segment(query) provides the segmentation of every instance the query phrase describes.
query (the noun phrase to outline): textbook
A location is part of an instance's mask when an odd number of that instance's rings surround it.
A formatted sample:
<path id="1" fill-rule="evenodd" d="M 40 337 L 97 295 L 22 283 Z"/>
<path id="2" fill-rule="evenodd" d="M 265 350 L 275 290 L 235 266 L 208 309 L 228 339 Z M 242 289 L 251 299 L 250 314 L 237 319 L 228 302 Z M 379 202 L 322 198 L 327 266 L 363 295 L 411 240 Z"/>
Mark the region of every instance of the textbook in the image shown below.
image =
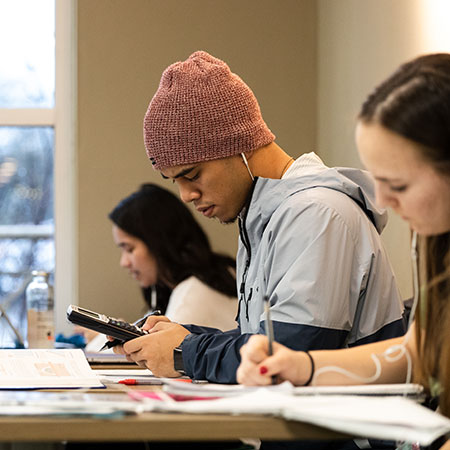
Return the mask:
<path id="1" fill-rule="evenodd" d="M 101 388 L 105 387 L 90 367 L 82 350 L 77 349 L 0 349 L 0 389 L 37 389 L 44 388 L 48 389 L 55 388 Z"/>

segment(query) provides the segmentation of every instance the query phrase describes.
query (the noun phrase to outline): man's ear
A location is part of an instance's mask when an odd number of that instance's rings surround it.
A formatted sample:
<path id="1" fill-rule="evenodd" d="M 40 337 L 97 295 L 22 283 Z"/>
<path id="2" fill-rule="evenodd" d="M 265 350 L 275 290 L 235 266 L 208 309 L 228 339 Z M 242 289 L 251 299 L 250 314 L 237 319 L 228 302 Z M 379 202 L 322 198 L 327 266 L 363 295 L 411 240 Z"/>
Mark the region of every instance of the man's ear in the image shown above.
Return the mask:
<path id="1" fill-rule="evenodd" d="M 247 160 L 250 160 L 254 154 L 254 150 L 251 150 L 243 152 Z"/>

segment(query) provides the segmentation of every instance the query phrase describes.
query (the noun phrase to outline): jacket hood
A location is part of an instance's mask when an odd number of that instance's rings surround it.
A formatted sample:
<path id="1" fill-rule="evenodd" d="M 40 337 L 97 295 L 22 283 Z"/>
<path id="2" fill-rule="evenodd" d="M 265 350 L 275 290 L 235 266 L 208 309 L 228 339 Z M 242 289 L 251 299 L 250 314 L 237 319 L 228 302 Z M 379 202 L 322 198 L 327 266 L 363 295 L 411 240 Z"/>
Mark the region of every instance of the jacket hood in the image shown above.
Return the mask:
<path id="1" fill-rule="evenodd" d="M 255 202 L 251 201 L 248 215 L 259 215 L 263 223 L 267 221 L 280 204 L 288 197 L 301 191 L 318 187 L 322 187 L 336 190 L 345 194 L 354 200 L 365 213 L 380 235 L 387 222 L 387 212 L 383 209 L 378 208 L 375 203 L 374 184 L 370 174 L 366 171 L 350 168 L 329 168 L 322 164 L 302 175 L 301 168 L 292 167 L 290 178 L 276 179 L 256 178 L 252 197 L 257 199 L 263 190 L 264 202 Z M 252 211 L 252 206 L 259 209 L 259 211 Z M 298 159 L 293 165 L 297 164 Z"/>

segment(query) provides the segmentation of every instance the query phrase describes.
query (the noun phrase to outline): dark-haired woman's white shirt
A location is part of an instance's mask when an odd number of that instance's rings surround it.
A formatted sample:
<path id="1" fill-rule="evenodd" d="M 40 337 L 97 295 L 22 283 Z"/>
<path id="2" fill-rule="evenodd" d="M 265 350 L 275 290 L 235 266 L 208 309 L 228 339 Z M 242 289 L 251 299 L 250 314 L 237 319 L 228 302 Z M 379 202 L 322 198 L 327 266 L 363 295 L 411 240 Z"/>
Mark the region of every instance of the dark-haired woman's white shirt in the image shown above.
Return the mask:
<path id="1" fill-rule="evenodd" d="M 230 297 L 212 288 L 195 277 L 191 276 L 177 285 L 172 292 L 165 315 L 172 321 L 182 324 L 191 324 L 215 328 L 225 331 L 236 328 L 237 324 L 235 320 L 237 313 L 238 304 L 236 297 Z"/>

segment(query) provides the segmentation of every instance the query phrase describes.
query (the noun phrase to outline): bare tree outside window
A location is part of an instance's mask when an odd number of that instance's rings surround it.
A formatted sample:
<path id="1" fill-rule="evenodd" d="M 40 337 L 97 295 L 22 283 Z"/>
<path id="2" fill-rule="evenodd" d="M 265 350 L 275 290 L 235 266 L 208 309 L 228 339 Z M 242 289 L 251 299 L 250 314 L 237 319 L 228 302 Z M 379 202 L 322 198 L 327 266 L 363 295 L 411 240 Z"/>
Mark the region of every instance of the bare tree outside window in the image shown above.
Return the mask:
<path id="1" fill-rule="evenodd" d="M 54 191 L 53 163 L 54 159 L 54 129 L 52 125 L 44 126 L 34 124 L 31 118 L 27 124 L 27 117 L 36 117 L 36 110 L 41 110 L 47 114 L 54 106 L 55 64 L 55 0 L 0 0 L 0 53 L 2 62 L 0 66 L 0 303 L 6 311 L 12 323 L 22 335 L 26 335 L 26 320 L 24 294 L 23 290 L 31 270 L 35 269 L 53 272 L 55 259 L 54 238 L 54 209 L 53 205 Z M 0 317 L 0 346 L 12 346 L 18 342 L 4 318 Z M 23 117 L 19 126 L 10 124 L 8 110 Z M 28 110 L 34 110 L 34 116 L 29 115 Z"/>

